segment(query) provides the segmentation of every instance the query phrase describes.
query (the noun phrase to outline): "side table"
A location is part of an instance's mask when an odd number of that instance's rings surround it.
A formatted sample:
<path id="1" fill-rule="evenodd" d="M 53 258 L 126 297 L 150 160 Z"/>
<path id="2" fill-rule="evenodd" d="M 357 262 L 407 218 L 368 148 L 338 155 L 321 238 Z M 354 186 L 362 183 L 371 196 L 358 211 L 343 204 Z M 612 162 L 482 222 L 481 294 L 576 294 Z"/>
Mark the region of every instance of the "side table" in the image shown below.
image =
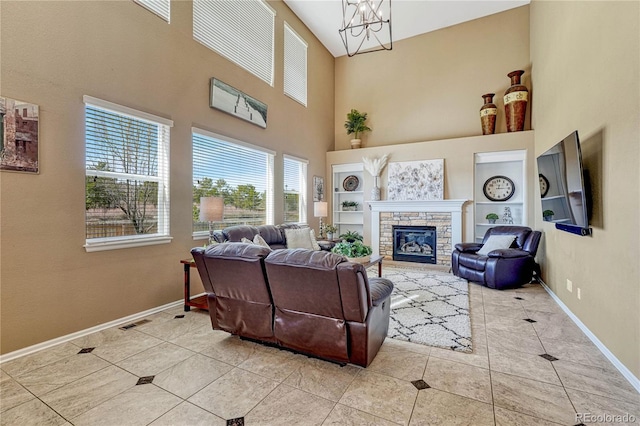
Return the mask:
<path id="1" fill-rule="evenodd" d="M 192 299 L 190 295 L 190 269 L 197 267 L 193 259 L 184 259 L 179 262 L 183 264 L 184 272 L 184 311 L 189 312 L 192 306 L 193 307 L 201 309 L 208 310 L 208 304 L 206 295 L 202 295 L 198 297 Z"/>

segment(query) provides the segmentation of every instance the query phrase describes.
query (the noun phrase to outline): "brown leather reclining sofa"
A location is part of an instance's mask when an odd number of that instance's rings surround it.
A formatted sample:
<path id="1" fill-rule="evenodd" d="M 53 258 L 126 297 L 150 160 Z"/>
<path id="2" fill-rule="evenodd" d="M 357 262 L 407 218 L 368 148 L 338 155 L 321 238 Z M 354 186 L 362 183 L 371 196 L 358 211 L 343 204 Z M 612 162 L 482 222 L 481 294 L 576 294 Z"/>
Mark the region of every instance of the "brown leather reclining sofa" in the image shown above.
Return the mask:
<path id="1" fill-rule="evenodd" d="M 195 248 L 191 251 L 207 293 L 212 327 L 247 338 L 273 344 L 302 353 L 341 363 L 350 363 L 366 367 L 371 363 L 387 335 L 390 310 L 390 297 L 393 287 L 392 281 L 382 278 L 368 278 L 362 265 L 350 262 L 343 257 L 328 252 L 302 249 L 285 249 L 272 251 L 266 247 L 239 243 L 227 243 L 205 248 Z"/>

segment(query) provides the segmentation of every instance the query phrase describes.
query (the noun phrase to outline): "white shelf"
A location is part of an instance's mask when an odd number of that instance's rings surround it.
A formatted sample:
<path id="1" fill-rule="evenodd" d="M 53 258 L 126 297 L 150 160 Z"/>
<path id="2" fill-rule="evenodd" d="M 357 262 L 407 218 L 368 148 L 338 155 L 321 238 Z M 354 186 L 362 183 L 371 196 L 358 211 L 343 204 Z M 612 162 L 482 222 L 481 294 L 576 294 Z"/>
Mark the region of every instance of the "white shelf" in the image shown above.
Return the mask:
<path id="1" fill-rule="evenodd" d="M 351 164 L 340 164 L 332 166 L 332 177 L 331 188 L 334 189 L 332 198 L 333 224 L 339 229 L 334 235 L 340 235 L 350 230 L 363 233 L 364 210 L 346 211 L 340 210 L 343 201 L 355 201 L 361 209 L 364 205 L 364 194 L 363 187 L 364 183 L 363 168 L 363 163 L 353 163 Z M 356 176 L 359 181 L 358 187 L 353 191 L 349 191 L 343 190 L 343 183 L 346 178 L 351 175 Z"/>
<path id="2" fill-rule="evenodd" d="M 547 201 L 559 199 L 563 199 L 566 197 L 563 195 L 558 195 L 556 196 L 550 196 L 542 198 L 542 202 Z"/>
<path id="3" fill-rule="evenodd" d="M 494 202 L 490 201 L 480 201 L 482 202 L 477 202 L 474 204 L 479 205 L 497 205 L 495 206 L 504 205 L 520 205 L 524 203 L 521 201 L 505 201 L 507 202 L 501 201 Z"/>
<path id="4" fill-rule="evenodd" d="M 334 191 L 334 194 L 362 194 L 365 192 L 361 191 Z"/>
<path id="5" fill-rule="evenodd" d="M 334 225 L 349 225 L 360 226 L 364 225 L 362 223 L 352 222 L 335 222 Z"/>
<path id="6" fill-rule="evenodd" d="M 350 211 L 346 211 L 336 210 L 338 211 L 334 211 L 334 213 L 363 213 L 363 211 L 362 210 Z"/>

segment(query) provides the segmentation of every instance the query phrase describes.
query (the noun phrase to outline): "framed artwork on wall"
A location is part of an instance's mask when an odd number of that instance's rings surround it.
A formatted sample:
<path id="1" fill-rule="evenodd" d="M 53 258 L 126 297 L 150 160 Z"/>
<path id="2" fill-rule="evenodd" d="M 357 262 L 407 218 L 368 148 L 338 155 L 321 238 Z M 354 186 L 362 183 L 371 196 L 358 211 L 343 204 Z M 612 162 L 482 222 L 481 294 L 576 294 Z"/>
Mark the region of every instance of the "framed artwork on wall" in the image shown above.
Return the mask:
<path id="1" fill-rule="evenodd" d="M 264 103 L 225 83 L 214 78 L 211 78 L 210 97 L 210 107 L 227 113 L 234 116 L 250 122 L 263 128 L 267 128 L 267 105 Z"/>
<path id="2" fill-rule="evenodd" d="M 324 197 L 324 181 L 323 177 L 317 176 L 313 176 L 313 201 L 322 201 Z"/>
<path id="3" fill-rule="evenodd" d="M 0 170 L 32 173 L 39 174 L 39 106 L 33 104 L 5 97 L 0 97 Z"/>
<path id="4" fill-rule="evenodd" d="M 435 160 L 396 162 L 390 163 L 388 173 L 388 200 L 442 200 L 444 193 L 444 159 L 437 159 Z"/>

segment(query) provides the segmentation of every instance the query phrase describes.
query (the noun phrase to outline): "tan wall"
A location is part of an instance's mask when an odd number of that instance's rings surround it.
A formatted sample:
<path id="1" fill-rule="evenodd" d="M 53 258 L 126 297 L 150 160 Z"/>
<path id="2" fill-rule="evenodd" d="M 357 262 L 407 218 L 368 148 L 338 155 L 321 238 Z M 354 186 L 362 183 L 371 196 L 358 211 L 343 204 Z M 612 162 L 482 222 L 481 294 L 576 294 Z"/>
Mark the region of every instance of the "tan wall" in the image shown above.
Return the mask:
<path id="1" fill-rule="evenodd" d="M 640 87 L 638 82 L 640 42 L 640 2 L 560 2 L 536 1 L 531 4 L 531 51 L 533 82 L 536 88 L 533 106 L 533 122 L 536 154 L 540 154 L 574 130 L 579 130 L 585 166 L 593 183 L 594 209 L 592 220 L 593 237 L 580 237 L 554 229 L 551 224 L 543 223 L 539 210 L 536 222 L 545 232 L 545 241 L 541 254 L 543 279 L 569 308 L 636 377 L 640 377 L 640 229 L 639 225 L 640 167 Z M 572 280 L 574 290 L 571 294 L 566 288 L 566 279 Z M 576 287 L 581 288 L 581 300 L 577 300 Z"/>
<path id="2" fill-rule="evenodd" d="M 337 164 L 362 163 L 362 157 L 378 158 L 385 154 L 389 154 L 389 162 L 411 161 L 435 159 L 444 159 L 444 199 L 459 199 L 470 200 L 463 206 L 463 241 L 474 241 L 474 216 L 473 211 L 474 185 L 474 153 L 519 150 L 527 150 L 526 168 L 529 175 L 533 174 L 534 166 L 533 131 L 507 133 L 443 140 L 334 151 L 327 153 L 327 176 L 331 176 L 331 166 Z M 534 186 L 535 180 L 529 179 L 527 183 L 527 218 L 533 218 L 535 205 L 533 201 Z M 371 190 L 373 186 L 373 178 L 366 170 L 363 174 L 364 201 L 371 201 Z M 371 213 L 365 206 L 364 211 L 364 232 L 365 242 L 370 243 L 370 227 Z M 379 184 L 382 190 L 382 200 L 386 199 L 387 177 L 388 167 L 384 167 Z M 328 193 L 337 185 L 329 180 Z M 327 197 L 330 204 L 332 197 Z M 334 211 L 330 206 L 329 211 Z"/>
<path id="3" fill-rule="evenodd" d="M 343 56 L 336 59 L 335 150 L 349 149 L 351 136 L 347 136 L 343 126 L 348 112 L 353 108 L 369 114 L 367 123 L 373 129 L 363 137 L 363 145 L 367 147 L 480 135 L 482 135 L 478 109 L 484 104 L 481 96 L 486 93 L 496 93 L 494 100 L 499 109 L 496 133 L 506 133 L 502 96 L 510 84 L 509 71 L 524 69 L 523 83 L 530 89 L 529 35 L 529 5 L 515 9 L 394 43 L 392 51 L 360 55 L 350 58 Z M 531 128 L 527 119 L 525 130 Z"/>
<path id="4" fill-rule="evenodd" d="M 2 354 L 178 300 L 182 294 L 182 270 L 179 260 L 189 256 L 189 249 L 204 242 L 192 240 L 191 127 L 195 126 L 276 150 L 276 222 L 282 221 L 282 153 L 310 159 L 308 175 L 324 175 L 326 152 L 333 147 L 334 59 L 281 1 L 270 2 L 277 12 L 276 27 L 275 83 L 272 87 L 206 48 L 192 39 L 192 3 L 173 0 L 171 25 L 131 1 L 71 2 L 0 2 L 2 51 L 1 95 L 40 105 L 40 175 L 1 173 L 1 350 Z M 171 244 L 94 253 L 84 252 L 84 112 L 83 95 L 89 95 L 172 119 L 176 125 L 171 132 L 171 234 L 174 238 Z M 283 95 L 283 20 L 287 21 L 309 44 L 308 109 Z M 267 130 L 209 108 L 209 79 L 214 76 L 269 105 Z M 193 292 L 203 291 L 199 282 Z M 307 216 L 314 220 L 312 207 Z"/>

